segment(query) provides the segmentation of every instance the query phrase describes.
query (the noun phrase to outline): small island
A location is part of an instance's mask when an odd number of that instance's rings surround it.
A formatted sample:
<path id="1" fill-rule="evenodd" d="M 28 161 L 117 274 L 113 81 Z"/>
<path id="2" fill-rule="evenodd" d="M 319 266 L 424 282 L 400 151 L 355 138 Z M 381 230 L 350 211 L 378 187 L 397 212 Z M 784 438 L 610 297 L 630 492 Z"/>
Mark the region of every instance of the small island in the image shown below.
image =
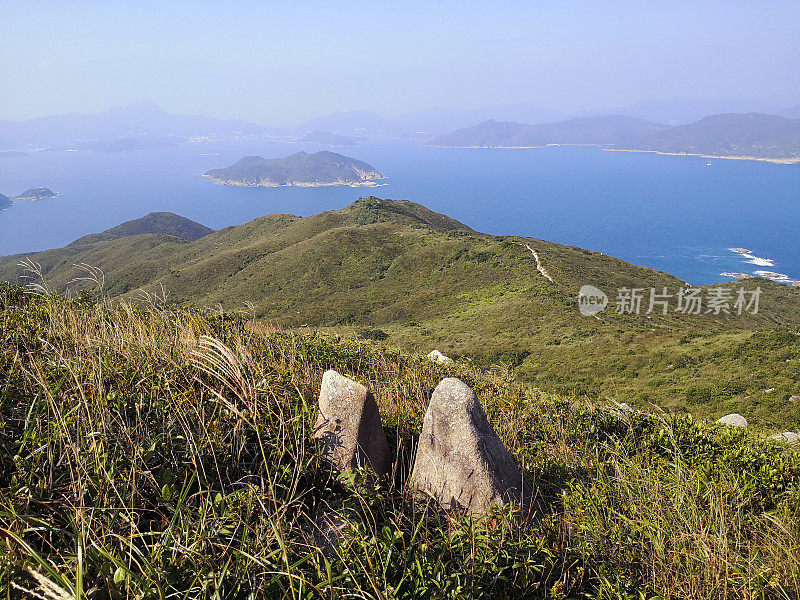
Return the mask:
<path id="1" fill-rule="evenodd" d="M 266 159 L 260 156 L 248 156 L 226 168 L 209 170 L 203 176 L 218 184 L 251 187 L 282 187 L 286 186 L 303 187 L 344 186 L 375 186 L 377 181 L 386 177 L 366 162 L 328 151 L 322 151 L 311 154 L 301 151 L 286 157 L 274 159 Z"/>
<path id="2" fill-rule="evenodd" d="M 58 193 L 54 192 L 48 188 L 43 187 L 31 188 L 11 199 L 19 201 L 26 200 L 33 201 L 51 198 L 61 195 Z"/>
<path id="3" fill-rule="evenodd" d="M 12 203 L 11 199 L 7 196 L 3 194 L 0 194 L 0 210 L 4 210 L 8 208 L 12 205 Z"/>

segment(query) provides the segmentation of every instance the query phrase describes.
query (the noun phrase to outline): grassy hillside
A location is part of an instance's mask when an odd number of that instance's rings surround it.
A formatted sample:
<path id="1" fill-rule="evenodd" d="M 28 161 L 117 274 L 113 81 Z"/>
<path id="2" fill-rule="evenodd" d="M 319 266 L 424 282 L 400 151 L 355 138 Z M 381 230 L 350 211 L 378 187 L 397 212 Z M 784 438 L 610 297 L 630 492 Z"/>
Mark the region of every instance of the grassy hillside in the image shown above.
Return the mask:
<path id="1" fill-rule="evenodd" d="M 787 401 L 800 392 L 800 339 L 795 334 L 800 318 L 800 290 L 763 280 L 717 286 L 732 290 L 760 286 L 763 290 L 758 315 L 615 314 L 614 301 L 618 288 L 668 288 L 673 295 L 683 283 L 675 277 L 587 250 L 532 239 L 484 235 L 414 203 L 365 198 L 345 208 L 304 218 L 275 214 L 186 243 L 173 237 L 141 235 L 85 247 L 78 246 L 0 260 L 0 278 L 25 284 L 20 260 L 36 260 L 49 289 L 77 293 L 93 283 L 72 280 L 85 274 L 73 265 L 84 264 L 103 270 L 105 295 L 127 298 L 166 293 L 168 300 L 177 304 L 248 311 L 260 320 L 283 327 L 324 327 L 383 339 L 409 349 L 438 349 L 450 355 L 468 357 L 484 367 L 501 362 L 543 390 L 615 400 L 641 406 L 650 404 L 712 416 L 735 409 L 756 423 L 789 428 L 800 426 L 800 404 Z M 612 306 L 595 318 L 579 315 L 576 299 L 578 290 L 589 283 L 608 293 Z M 553 282 L 541 276 L 531 249 L 535 251 Z"/>
<path id="2" fill-rule="evenodd" d="M 174 236 L 187 241 L 193 241 L 213 232 L 214 230 L 182 216 L 167 212 L 155 212 L 138 219 L 131 220 L 99 233 L 83 236 L 69 245 L 82 245 L 114 240 L 124 237 L 147 234 L 154 234 Z"/>
<path id="3" fill-rule="evenodd" d="M 464 361 L 445 367 L 381 344 L 319 333 L 280 330 L 243 316 L 166 307 L 159 303 L 130 304 L 27 294 L 20 287 L 0 285 L 0 588 L 11 598 L 34 598 L 25 591 L 45 584 L 78 598 L 556 598 L 793 598 L 800 595 L 800 454 L 764 438 L 763 431 L 724 428 L 691 417 L 620 413 L 590 403 L 538 392 L 519 383 L 503 368 L 483 371 Z M 412 500 L 405 488 L 412 446 L 433 387 L 445 376 L 457 376 L 474 387 L 497 431 L 536 490 L 539 511 L 528 521 L 506 506 L 475 520 Z M 310 440 L 321 376 L 330 367 L 364 382 L 375 394 L 391 446 L 397 449 L 391 482 L 378 482 L 365 475 L 335 479 L 328 471 Z M 324 552 L 315 525 L 334 518 L 345 523 L 340 547 Z"/>

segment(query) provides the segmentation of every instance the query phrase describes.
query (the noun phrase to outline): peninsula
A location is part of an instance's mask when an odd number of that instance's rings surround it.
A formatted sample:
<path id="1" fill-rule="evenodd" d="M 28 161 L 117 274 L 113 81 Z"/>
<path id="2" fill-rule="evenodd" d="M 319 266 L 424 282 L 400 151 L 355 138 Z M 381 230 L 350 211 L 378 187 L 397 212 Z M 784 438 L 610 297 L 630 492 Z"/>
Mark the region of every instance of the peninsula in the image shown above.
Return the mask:
<path id="1" fill-rule="evenodd" d="M 260 156 L 248 156 L 226 168 L 209 170 L 203 175 L 218 184 L 252 187 L 282 187 L 286 186 L 303 187 L 342 186 L 375 186 L 377 181 L 386 177 L 366 162 L 328 151 L 321 151 L 311 154 L 301 151 L 283 158 L 267 159 Z"/>
<path id="2" fill-rule="evenodd" d="M 449 148 L 494 148 L 515 149 L 534 148 L 552 145 L 586 145 L 601 146 L 604 150 L 727 159 L 763 161 L 781 164 L 800 164 L 800 120 L 775 115 L 755 113 L 712 115 L 690 124 L 671 126 L 618 115 L 576 118 L 558 122 L 533 125 L 510 122 L 487 121 L 439 136 L 425 145 Z"/>

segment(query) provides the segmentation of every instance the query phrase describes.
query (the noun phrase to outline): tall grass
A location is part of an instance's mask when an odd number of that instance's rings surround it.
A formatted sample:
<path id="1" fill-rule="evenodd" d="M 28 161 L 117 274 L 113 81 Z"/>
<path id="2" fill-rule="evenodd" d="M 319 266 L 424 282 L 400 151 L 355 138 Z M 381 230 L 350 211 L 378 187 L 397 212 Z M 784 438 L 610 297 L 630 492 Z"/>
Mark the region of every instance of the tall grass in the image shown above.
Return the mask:
<path id="1" fill-rule="evenodd" d="M 800 458 L 796 452 L 764 440 L 758 433 L 727 430 L 683 416 L 616 413 L 524 387 L 502 366 L 485 372 L 463 361 L 447 368 L 373 342 L 306 331 L 286 331 L 255 322 L 245 316 L 172 309 L 156 299 L 134 304 L 27 294 L 21 287 L 1 286 L 0 291 L 0 585 L 7 597 L 138 598 L 463 598 L 492 597 L 691 598 L 800 598 Z M 459 376 L 475 388 L 495 426 L 537 490 L 537 515 L 527 520 L 506 506 L 475 520 L 416 501 L 403 489 L 422 415 L 435 385 L 445 375 Z M 376 396 L 397 458 L 391 482 L 379 481 L 364 473 L 337 477 L 319 461 L 310 437 L 322 373 L 332 367 L 367 384 Z"/>

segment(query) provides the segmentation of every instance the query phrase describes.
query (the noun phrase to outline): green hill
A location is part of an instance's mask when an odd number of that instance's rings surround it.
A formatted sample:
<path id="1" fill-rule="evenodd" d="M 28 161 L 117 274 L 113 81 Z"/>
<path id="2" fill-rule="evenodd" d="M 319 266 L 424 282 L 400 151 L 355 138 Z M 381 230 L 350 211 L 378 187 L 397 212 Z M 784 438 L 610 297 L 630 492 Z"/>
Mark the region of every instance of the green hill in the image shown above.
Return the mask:
<path id="1" fill-rule="evenodd" d="M 440 136 L 428 143 L 428 145 L 447 147 L 481 147 L 514 148 L 539 147 L 551 144 L 588 145 L 616 145 L 629 143 L 644 136 L 665 130 L 668 126 L 629 117 L 613 115 L 597 117 L 581 117 L 553 123 L 546 123 L 531 125 L 509 122 L 486 121 L 475 126 L 462 129 Z"/>
<path id="2" fill-rule="evenodd" d="M 456 357 L 468 357 L 482 365 L 501 363 L 541 389 L 644 406 L 651 402 L 667 409 L 687 410 L 711 416 L 738 411 L 757 424 L 792 427 L 800 424 L 800 404 L 788 399 L 800 393 L 800 339 L 795 332 L 800 320 L 800 290 L 760 279 L 702 289 L 706 297 L 720 289 L 734 297 L 738 288 L 763 289 L 758 313 L 728 314 L 676 314 L 674 297 L 668 314 L 617 314 L 615 299 L 619 288 L 664 289 L 674 295 L 686 284 L 675 277 L 595 252 L 534 239 L 485 235 L 412 202 L 384 200 L 366 197 L 342 209 L 302 218 L 290 215 L 269 215 L 240 226 L 230 227 L 189 243 L 177 238 L 150 234 L 0 259 L 0 279 L 22 283 L 20 261 L 28 259 L 39 264 L 49 289 L 80 291 L 85 282 L 72 282 L 80 273 L 75 264 L 89 264 L 104 271 L 106 295 L 129 298 L 165 290 L 172 303 L 237 311 L 246 306 L 259 320 L 283 327 L 311 326 L 371 337 L 388 337 L 389 342 L 407 348 L 437 349 Z M 588 284 L 605 291 L 611 299 L 609 308 L 593 318 L 580 315 L 576 299 L 579 288 Z M 546 279 L 537 268 L 537 257 L 552 280 Z"/>
<path id="3" fill-rule="evenodd" d="M 311 154 L 302 151 L 283 158 L 273 159 L 265 159 L 259 156 L 246 157 L 227 168 L 210 170 L 203 175 L 217 183 L 230 185 L 270 187 L 285 186 L 298 186 L 305 187 L 339 185 L 374 185 L 376 180 L 383 179 L 383 175 L 370 165 L 361 161 L 328 151 L 321 151 Z"/>
<path id="4" fill-rule="evenodd" d="M 147 234 L 156 234 L 176 237 L 186 241 L 193 241 L 213 233 L 214 230 L 184 217 L 168 212 L 153 212 L 141 218 L 128 221 L 100 233 L 90 234 L 73 241 L 69 246 L 78 246 L 119 239 L 125 237 Z"/>
<path id="5" fill-rule="evenodd" d="M 695 123 L 680 126 L 648 136 L 629 146 L 634 149 L 671 153 L 692 154 L 726 157 L 751 157 L 789 162 L 800 162 L 800 119 L 790 119 L 774 115 L 751 113 L 747 114 L 725 114 L 709 116 Z"/>

